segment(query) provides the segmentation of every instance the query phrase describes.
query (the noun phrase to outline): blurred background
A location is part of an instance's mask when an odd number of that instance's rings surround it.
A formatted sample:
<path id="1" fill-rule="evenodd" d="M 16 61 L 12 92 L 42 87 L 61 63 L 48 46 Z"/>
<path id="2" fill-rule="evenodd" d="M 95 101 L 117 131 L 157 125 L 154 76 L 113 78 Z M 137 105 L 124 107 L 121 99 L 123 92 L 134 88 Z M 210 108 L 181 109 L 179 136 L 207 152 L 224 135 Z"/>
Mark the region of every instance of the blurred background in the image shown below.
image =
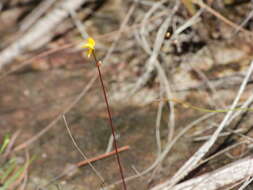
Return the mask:
<path id="1" fill-rule="evenodd" d="M 96 40 L 95 52 L 97 57 L 102 62 L 100 66 L 108 96 L 119 147 L 130 147 L 120 153 L 120 157 L 129 189 L 150 189 L 171 178 L 178 170 L 203 144 L 209 140 L 228 112 L 249 69 L 253 55 L 252 35 L 253 21 L 253 3 L 249 0 L 225 0 L 221 1 L 207 0 L 34 0 L 0 0 L 0 146 L 0 190 L 11 189 L 61 189 L 65 190 L 92 189 L 122 189 L 117 162 L 114 155 L 108 156 L 104 159 L 99 159 L 100 155 L 113 151 L 113 145 L 106 107 L 94 60 L 86 56 L 86 51 L 79 47 L 89 36 Z M 218 135 L 214 144 L 203 159 L 213 158 L 198 166 L 177 182 L 183 182 L 205 173 L 212 171 L 249 155 L 251 151 L 252 121 L 252 76 L 250 76 L 236 106 L 243 106 L 247 108 L 235 111 L 226 124 L 226 128 Z M 105 183 L 87 163 L 81 163 L 84 159 L 75 146 L 68 133 L 68 126 L 76 142 L 87 158 L 93 158 L 97 160 L 92 164 L 103 178 Z M 67 127 L 62 116 L 67 120 Z M 240 189 L 240 185 L 233 188 Z"/>

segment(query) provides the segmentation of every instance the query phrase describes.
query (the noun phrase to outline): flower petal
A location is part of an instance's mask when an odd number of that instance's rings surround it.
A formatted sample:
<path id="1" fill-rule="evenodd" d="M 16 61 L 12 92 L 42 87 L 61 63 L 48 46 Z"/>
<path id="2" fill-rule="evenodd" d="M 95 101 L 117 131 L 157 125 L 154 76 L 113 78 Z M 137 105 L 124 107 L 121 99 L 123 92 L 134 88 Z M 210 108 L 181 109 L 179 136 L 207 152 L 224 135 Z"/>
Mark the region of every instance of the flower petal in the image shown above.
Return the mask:
<path id="1" fill-rule="evenodd" d="M 86 43 L 81 45 L 81 48 L 83 48 L 87 49 L 87 53 L 88 59 L 94 50 L 95 48 L 95 42 L 93 38 L 90 37 L 88 38 Z"/>
<path id="2" fill-rule="evenodd" d="M 87 53 L 88 58 L 90 58 L 91 55 L 93 51 L 93 49 L 89 49 L 88 48 Z"/>

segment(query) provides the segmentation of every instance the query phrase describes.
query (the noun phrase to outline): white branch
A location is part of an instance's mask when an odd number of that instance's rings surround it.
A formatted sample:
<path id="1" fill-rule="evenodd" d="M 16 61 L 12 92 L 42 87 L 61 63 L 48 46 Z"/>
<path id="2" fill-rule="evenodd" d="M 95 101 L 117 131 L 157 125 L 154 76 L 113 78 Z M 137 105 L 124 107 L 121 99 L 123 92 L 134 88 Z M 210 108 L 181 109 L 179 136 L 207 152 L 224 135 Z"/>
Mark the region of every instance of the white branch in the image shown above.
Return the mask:
<path id="1" fill-rule="evenodd" d="M 1 52 L 0 53 L 0 70 L 5 64 L 10 64 L 13 59 L 25 52 L 31 48 L 29 46 L 33 45 L 35 43 L 39 43 L 37 42 L 41 40 L 39 39 L 46 37 L 49 41 L 53 36 L 53 32 L 57 27 L 69 14 L 69 12 L 74 11 L 80 7 L 85 1 L 86 0 L 62 0 L 52 11 L 47 14 L 42 18 L 29 30 L 23 36 Z M 40 44 L 40 46 L 44 45 L 45 44 Z"/>
<path id="2" fill-rule="evenodd" d="M 24 32 L 25 31 L 31 27 L 47 10 L 57 1 L 55 0 L 46 0 L 42 1 L 34 10 L 33 8 L 32 12 L 21 22 L 20 27 L 20 31 Z"/>
<path id="3" fill-rule="evenodd" d="M 253 156 L 237 161 L 219 169 L 192 179 L 177 185 L 173 188 L 171 189 L 167 187 L 164 187 L 163 190 L 215 190 L 220 189 L 225 186 L 227 185 L 231 185 L 241 180 L 246 179 L 251 176 L 253 175 Z"/>

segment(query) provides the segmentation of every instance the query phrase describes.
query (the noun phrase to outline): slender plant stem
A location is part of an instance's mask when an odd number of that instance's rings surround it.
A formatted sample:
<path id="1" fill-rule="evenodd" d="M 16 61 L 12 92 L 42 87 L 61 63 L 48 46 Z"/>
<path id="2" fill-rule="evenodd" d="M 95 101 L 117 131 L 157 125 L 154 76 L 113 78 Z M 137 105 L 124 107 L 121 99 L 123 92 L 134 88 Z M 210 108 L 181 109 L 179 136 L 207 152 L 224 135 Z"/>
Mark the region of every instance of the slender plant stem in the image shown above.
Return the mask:
<path id="1" fill-rule="evenodd" d="M 116 154 L 116 151 L 115 150 L 113 151 L 99 155 L 95 157 L 91 158 L 90 159 L 81 161 L 76 164 L 79 167 L 81 167 L 89 163 L 95 162 L 102 159 L 106 158 L 115 154 Z M 128 150 L 131 147 L 127 146 L 122 146 L 124 147 L 118 148 L 118 152 L 120 153 L 120 152 Z"/>
<path id="2" fill-rule="evenodd" d="M 105 102 L 106 102 L 107 110 L 109 118 L 109 122 L 111 129 L 112 134 L 113 136 L 115 152 L 116 152 L 116 156 L 120 172 L 121 177 L 124 190 L 128 190 L 127 189 L 126 183 L 124 178 L 123 169 L 121 164 L 119 155 L 118 148 L 116 140 L 115 130 L 113 125 L 111 113 L 105 88 L 103 81 L 102 76 L 100 69 L 100 63 L 96 57 L 95 53 L 96 52 L 92 51 L 92 54 L 96 63 L 96 66 L 98 71 L 99 77 L 101 84 L 104 96 Z"/>

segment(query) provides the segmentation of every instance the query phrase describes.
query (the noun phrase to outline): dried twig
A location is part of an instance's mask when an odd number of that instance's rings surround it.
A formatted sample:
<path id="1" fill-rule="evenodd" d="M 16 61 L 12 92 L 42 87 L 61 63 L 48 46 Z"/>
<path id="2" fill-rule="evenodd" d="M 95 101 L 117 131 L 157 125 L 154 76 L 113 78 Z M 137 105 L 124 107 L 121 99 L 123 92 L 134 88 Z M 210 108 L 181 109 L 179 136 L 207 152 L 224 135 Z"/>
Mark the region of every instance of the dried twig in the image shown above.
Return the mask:
<path id="1" fill-rule="evenodd" d="M 246 188 L 253 180 L 252 175 L 253 177 L 253 174 L 249 175 L 243 184 L 238 190 L 242 190 Z"/>
<path id="2" fill-rule="evenodd" d="M 80 167 L 87 165 L 89 163 L 90 163 L 106 158 L 116 154 L 116 153 L 115 149 L 114 151 L 108 152 L 92 158 L 79 162 L 76 164 L 79 168 Z M 130 148 L 129 146 L 124 146 L 120 148 L 118 148 L 118 153 L 131 149 Z"/>
<path id="3" fill-rule="evenodd" d="M 89 35 L 88 34 L 85 28 L 85 27 L 77 16 L 75 11 L 74 10 L 70 10 L 70 14 L 75 25 L 78 30 L 82 36 L 83 40 L 84 39 L 88 38 Z"/>
<path id="4" fill-rule="evenodd" d="M 170 189 L 184 177 L 191 171 L 195 168 L 198 163 L 205 155 L 216 141 L 219 135 L 224 128 L 231 117 L 234 111 L 230 110 L 226 115 L 223 120 L 210 139 L 201 146 L 194 154 L 176 173 L 171 179 L 153 188 L 152 190 L 160 190 L 166 188 Z M 235 109 L 236 106 L 245 88 L 251 74 L 253 70 L 253 61 L 252 61 L 249 69 L 248 72 L 243 81 L 236 97 L 230 109 Z"/>
<path id="5" fill-rule="evenodd" d="M 41 53 L 40 54 L 28 59 L 21 62 L 20 64 L 9 71 L 1 75 L 0 78 L 1 79 L 10 74 L 17 71 L 25 66 L 32 64 L 35 61 L 40 58 L 42 58 L 50 55 L 51 54 L 61 51 L 71 48 L 72 48 L 76 45 L 73 43 L 66 43 L 66 44 L 60 47 L 54 48 Z M 134 24 L 130 26 L 126 26 L 123 31 L 123 29 L 119 29 L 109 33 L 98 36 L 97 39 L 103 39 L 109 41 L 117 39 L 114 37 L 116 36 L 122 33 L 122 34 L 133 31 L 138 28 L 142 26 L 141 25 L 139 22 L 138 24 Z M 150 23 L 158 19 L 167 14 L 167 10 L 165 10 L 157 15 L 152 17 L 148 20 L 148 23 Z M 106 59 L 102 61 L 106 63 Z M 118 36 L 117 38 L 119 38 Z M 106 57 L 108 57 L 107 55 Z M 108 53 L 107 54 L 108 56 Z"/>
<path id="6" fill-rule="evenodd" d="M 20 27 L 21 32 L 23 32 L 30 28 L 30 26 L 32 26 L 46 11 L 57 1 L 55 0 L 45 0 L 43 1 L 34 9 L 33 10 L 29 15 L 25 17 L 23 21 L 21 22 Z"/>
<path id="7" fill-rule="evenodd" d="M 157 113 L 156 124 L 156 135 L 157 151 L 157 155 L 160 155 L 162 150 L 161 141 L 160 133 L 160 129 L 162 114 L 163 109 L 164 105 L 164 101 L 160 101 L 159 104 Z M 160 85 L 160 97 L 161 99 L 163 94 L 162 89 L 162 85 Z"/>
<path id="8" fill-rule="evenodd" d="M 160 164 L 163 159 L 165 158 L 172 148 L 181 137 L 188 131 L 193 127 L 198 124 L 202 122 L 207 119 L 208 119 L 218 113 L 209 113 L 192 122 L 188 125 L 184 127 L 181 127 L 184 129 L 180 131 L 179 134 L 176 135 L 171 142 L 168 142 L 165 146 L 164 150 L 162 152 L 159 157 L 157 157 L 155 161 L 147 168 L 143 171 L 139 173 L 137 174 L 139 175 L 135 175 L 125 178 L 126 181 L 130 181 L 139 177 L 145 175 L 151 171 L 155 168 L 156 168 L 158 164 Z M 117 184 L 120 184 L 121 182 L 122 181 L 118 181 L 109 186 L 109 188 Z"/>
<path id="9" fill-rule="evenodd" d="M 108 50 L 105 57 L 103 58 L 103 62 L 105 65 L 108 59 L 111 55 L 113 51 L 116 47 L 117 44 L 120 39 L 120 38 L 125 30 L 128 28 L 127 24 L 136 7 L 136 2 L 134 2 L 129 9 L 124 19 L 121 24 L 119 29 L 113 40 L 113 42 L 109 49 Z"/>
<path id="10" fill-rule="evenodd" d="M 219 169 L 209 173 L 200 176 L 182 183 L 177 185 L 173 188 L 164 187 L 163 190 L 216 190 L 228 185 L 232 184 L 249 177 L 253 175 L 253 160 L 252 156 L 237 161 Z"/>
<path id="11" fill-rule="evenodd" d="M 141 24 L 140 32 L 141 36 L 140 37 L 142 38 L 140 38 L 142 42 L 142 46 L 145 51 L 149 54 L 151 54 L 151 49 L 149 44 L 146 38 L 147 34 L 147 28 L 148 20 L 155 11 L 161 7 L 162 7 L 162 5 L 168 0 L 162 0 L 164 1 L 157 2 L 153 4 L 153 5 L 145 15 L 143 20 Z"/>
<path id="12" fill-rule="evenodd" d="M 92 158 L 84 160 L 74 164 L 68 165 L 61 174 L 55 177 L 48 182 L 44 187 L 47 187 L 57 180 L 58 180 L 66 176 L 70 176 L 74 174 L 77 169 L 86 165 L 90 163 L 95 162 L 99 160 L 107 158 L 115 154 L 116 152 L 115 150 L 110 152 L 102 154 L 103 155 L 96 156 Z M 120 148 L 119 147 L 118 151 L 121 152 L 131 149 L 130 148 L 129 146 L 124 146 Z"/>
<path id="13" fill-rule="evenodd" d="M 253 16 L 253 10 L 252 10 L 243 21 L 239 26 L 239 28 L 236 28 L 235 32 L 233 33 L 235 34 L 239 33 L 237 32 L 239 31 L 246 25 Z"/>
<path id="14" fill-rule="evenodd" d="M 81 155 L 89 165 L 96 175 L 96 176 L 100 177 L 99 178 L 102 182 L 103 185 L 105 181 L 101 174 L 97 171 L 97 170 L 91 163 L 90 159 L 88 159 L 88 158 L 80 148 L 76 142 L 71 132 L 67 122 L 66 119 L 65 115 L 62 115 L 62 117 L 64 121 L 65 126 L 70 137 L 75 147 Z"/>
<path id="15" fill-rule="evenodd" d="M 132 95 L 134 94 L 146 84 L 155 68 L 155 63 L 156 61 L 163 43 L 165 34 L 171 22 L 172 17 L 178 9 L 179 7 L 179 2 L 177 2 L 173 9 L 169 14 L 168 16 L 159 29 L 157 33 L 155 42 L 152 53 L 150 56 L 148 61 L 146 65 L 146 71 L 137 81 L 133 89 L 131 90 L 130 95 Z M 149 49 L 148 47 L 147 52 L 150 52 L 150 48 Z"/>
<path id="16" fill-rule="evenodd" d="M 164 84 L 166 95 L 169 99 L 173 96 L 172 95 L 169 83 L 165 74 L 163 70 L 160 66 L 157 60 L 159 53 L 160 50 L 163 43 L 165 34 L 171 22 L 172 17 L 175 13 L 179 7 L 179 3 L 177 1 L 177 3 L 174 7 L 171 14 L 167 17 L 159 29 L 157 33 L 153 50 L 151 53 L 151 48 L 144 36 L 144 34 L 142 35 L 143 47 L 150 56 L 150 57 L 146 66 L 147 70 L 146 71 L 137 81 L 135 86 L 130 93 L 130 95 L 132 95 L 137 91 L 144 86 L 150 77 L 154 69 L 158 69 L 159 75 L 161 78 L 161 80 Z M 174 132 L 175 121 L 174 118 L 174 106 L 173 101 L 169 103 L 171 114 L 170 112 L 169 125 L 169 132 L 168 139 L 171 140 Z M 154 5 L 144 19 L 144 25 L 146 20 L 150 14 L 165 2 L 163 1 Z M 142 31 L 143 34 L 146 31 Z"/>
<path id="17" fill-rule="evenodd" d="M 167 103 L 169 107 L 170 111 L 168 123 L 168 142 L 169 142 L 173 139 L 175 128 L 175 115 L 174 102 L 170 102 L 168 103 Z M 162 79 L 160 79 L 162 82 L 163 83 L 167 98 L 172 98 L 173 96 L 169 81 L 168 80 L 166 75 L 165 72 L 161 66 L 157 61 L 155 64 L 155 66 L 158 71 L 159 77 Z"/>
<path id="18" fill-rule="evenodd" d="M 53 33 L 52 32 L 58 24 L 62 22 L 69 14 L 70 9 L 71 10 L 75 10 L 81 6 L 85 1 L 86 0 L 63 0 L 50 12 L 44 17 L 40 19 L 37 23 L 18 40 L 5 49 L 0 53 L 0 69 L 7 64 L 10 64 L 13 59 L 29 49 L 29 46 L 33 45 L 34 43 L 39 41 L 43 38 L 51 39 Z"/>
<path id="19" fill-rule="evenodd" d="M 228 25 L 229 25 L 239 31 L 243 32 L 248 35 L 252 36 L 253 34 L 251 31 L 249 31 L 234 23 L 219 13 L 204 3 L 203 0 L 193 0 L 193 2 L 200 6 L 202 8 L 203 8 L 221 20 Z"/>

